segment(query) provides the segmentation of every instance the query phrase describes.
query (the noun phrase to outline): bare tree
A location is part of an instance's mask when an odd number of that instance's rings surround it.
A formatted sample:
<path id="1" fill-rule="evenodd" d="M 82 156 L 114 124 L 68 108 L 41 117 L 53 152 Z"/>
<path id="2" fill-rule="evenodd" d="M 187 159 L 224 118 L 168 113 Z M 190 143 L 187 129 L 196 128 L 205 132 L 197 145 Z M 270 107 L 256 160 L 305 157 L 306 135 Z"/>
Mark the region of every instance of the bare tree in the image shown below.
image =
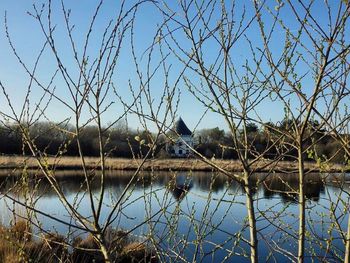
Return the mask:
<path id="1" fill-rule="evenodd" d="M 331 118 L 337 114 L 337 106 L 349 95 L 346 89 L 348 66 L 347 58 L 350 48 L 345 37 L 349 14 L 349 4 L 340 0 L 337 4 L 324 3 L 324 13 L 328 20 L 327 26 L 315 14 L 315 3 L 299 1 L 297 3 L 278 1 L 272 5 L 266 1 L 255 1 L 246 8 L 239 9 L 238 3 L 227 3 L 216 1 L 180 1 L 177 6 L 170 6 L 165 2 L 156 6 L 163 12 L 164 21 L 158 32 L 160 45 L 164 46 L 187 70 L 183 80 L 188 89 L 203 106 L 221 116 L 226 122 L 232 137 L 234 148 L 242 165 L 243 175 L 236 175 L 216 167 L 228 175 L 243 183 L 246 195 L 250 234 L 251 262 L 258 261 L 258 244 L 255 209 L 250 177 L 255 172 L 253 164 L 263 160 L 266 152 L 273 147 L 278 148 L 279 155 L 267 165 L 271 165 L 284 158 L 293 157 L 295 151 L 298 164 L 299 184 L 299 206 L 298 261 L 302 263 L 305 257 L 306 208 L 305 185 L 305 160 L 308 153 L 312 152 L 319 139 L 310 142 L 310 138 L 327 128 L 332 130 L 337 129 L 329 126 Z M 274 133 L 273 143 L 260 152 L 253 148 L 252 137 L 248 136 L 247 128 L 249 123 L 263 124 L 262 113 L 257 110 L 261 104 L 284 108 L 285 127 L 281 129 L 268 126 Z M 235 60 L 235 47 L 243 44 L 248 47 L 245 51 L 245 63 Z M 297 22 L 292 29 L 288 24 L 286 13 L 292 14 Z M 276 41 L 281 35 L 285 35 L 285 41 L 276 47 Z M 261 40 L 253 40 L 253 34 L 260 33 Z M 312 125 L 313 120 L 320 120 L 316 125 Z M 202 156 L 204 161 L 209 161 Z"/>
<path id="2" fill-rule="evenodd" d="M 313 226 L 307 184 L 313 168 L 323 172 L 343 151 L 349 157 L 349 115 L 346 105 L 349 98 L 349 45 L 348 34 L 350 5 L 348 1 L 322 2 L 322 15 L 317 1 L 255 1 L 248 2 L 208 0 L 153 1 L 147 0 L 118 2 L 114 16 L 100 32 L 97 25 L 106 3 L 102 0 L 97 4 L 85 32 L 77 31 L 74 24 L 74 12 L 64 0 L 56 2 L 49 0 L 42 6 L 34 5 L 29 14 L 36 22 L 43 37 L 42 47 L 33 66 L 24 60 L 12 38 L 10 21 L 5 17 L 6 36 L 13 54 L 28 76 L 28 86 L 24 88 L 25 98 L 19 110 L 15 105 L 9 88 L 0 79 L 0 87 L 8 109 L 0 108 L 1 124 L 21 135 L 24 168 L 21 174 L 23 193 L 13 197 L 13 187 L 3 194 L 8 200 L 25 209 L 26 215 L 14 211 L 14 216 L 28 218 L 32 225 L 49 234 L 41 225 L 39 217 L 48 218 L 68 228 L 69 232 L 66 237 L 54 241 L 74 249 L 99 252 L 102 261 L 111 262 L 123 259 L 114 239 L 120 240 L 138 228 L 147 227 L 147 242 L 151 243 L 159 261 L 198 262 L 210 258 L 214 262 L 217 250 L 225 251 L 224 262 L 234 256 L 247 257 L 252 263 L 264 260 L 260 255 L 267 254 L 265 260 L 287 259 L 302 262 L 309 256 L 324 260 L 330 255 L 332 259 L 349 261 L 350 249 L 350 218 L 346 230 L 341 226 L 347 212 L 338 214 L 337 210 L 347 199 L 340 195 L 335 200 L 329 197 L 331 223 L 327 225 L 330 235 L 335 229 L 344 243 L 344 252 L 334 243 L 319 236 Z M 186 173 L 170 170 L 165 179 L 152 170 L 145 181 L 140 178 L 146 175 L 143 170 L 145 164 L 155 158 L 161 137 L 174 133 L 173 124 L 179 113 L 184 91 L 188 92 L 203 109 L 203 115 L 198 117 L 197 127 L 207 115 L 218 117 L 226 123 L 225 139 L 220 144 L 223 159 L 225 150 L 230 150 L 237 158 L 242 171 L 231 171 L 218 155 L 206 156 L 183 140 L 198 159 L 212 168 L 212 173 L 206 179 L 208 196 L 195 196 L 204 201 L 200 209 L 186 199 L 196 177 L 190 171 Z M 110 203 L 107 197 L 108 161 L 115 146 L 110 144 L 113 128 L 123 120 L 128 124 L 131 115 L 138 119 L 143 132 L 127 140 L 137 168 Z M 72 201 L 59 180 L 56 168 L 71 145 L 77 147 L 83 180 Z M 68 221 L 55 217 L 34 206 L 40 198 L 39 190 L 41 173 L 69 216 Z M 138 14 L 146 4 L 160 17 L 149 47 L 137 41 Z M 125 209 L 140 200 L 144 202 L 145 216 L 120 236 L 111 230 L 125 214 Z M 295 217 L 289 210 L 292 202 L 276 201 L 264 207 L 259 203 L 262 191 L 268 191 L 286 196 L 291 199 L 297 196 L 298 211 L 295 225 L 285 217 Z M 54 156 L 49 156 L 47 148 L 38 145 L 39 133 L 36 129 L 43 120 L 48 124 L 44 130 L 53 137 L 60 137 L 62 142 Z M 125 49 L 129 52 L 135 71 L 126 88 L 117 82 L 120 58 Z M 84 137 L 91 124 L 94 128 L 99 157 L 97 163 L 91 166 L 84 148 Z M 56 62 L 53 72 L 47 83 L 41 78 L 40 69 L 41 61 L 49 58 Z M 320 154 L 318 147 L 322 140 L 331 140 L 342 147 L 328 156 Z M 69 118 L 59 121 L 49 118 L 50 107 L 57 104 L 69 111 Z M 84 247 L 81 242 L 71 242 L 75 232 L 89 233 L 96 247 Z M 39 168 L 33 188 L 27 167 L 33 158 Z M 288 161 L 297 169 L 287 169 L 285 177 L 272 175 Z M 137 182 L 147 185 L 139 197 L 132 199 Z M 246 214 L 233 217 L 232 212 L 233 207 L 243 205 Z M 63 49 L 59 44 L 59 30 L 64 30 L 67 46 Z M 209 238 L 214 233 L 223 234 L 227 239 L 216 243 Z M 221 228 L 221 223 L 232 219 L 234 232 Z M 80 208 L 82 200 L 89 200 L 89 214 L 84 214 Z M 215 192 L 217 181 L 228 186 L 218 196 Z M 33 89 L 40 92 L 41 97 L 32 99 Z M 298 245 L 295 249 L 284 246 L 291 241 Z M 182 220 L 188 222 L 188 228 L 180 229 Z M 156 185 L 156 178 L 164 181 L 165 186 Z M 320 252 L 313 250 L 313 243 L 319 244 Z M 44 235 L 43 239 L 52 245 L 52 239 Z M 283 119 L 280 123 L 272 124 L 274 118 Z M 63 20 L 55 16 L 58 7 Z M 341 194 L 349 194 L 341 184 Z M 216 214 L 219 209 L 224 210 L 217 220 Z M 77 39 L 76 34 L 83 35 L 83 42 Z M 138 147 L 133 147 L 131 140 L 138 143 Z M 276 241 L 276 235 L 284 236 Z M 143 261 L 150 260 L 144 254 Z M 315 160 L 310 166 L 308 160 Z M 115 116 L 112 121 L 107 116 Z"/>
<path id="3" fill-rule="evenodd" d="M 153 152 L 156 139 L 149 142 L 148 149 L 145 155 L 139 161 L 139 167 L 135 172 L 123 191 L 108 212 L 105 220 L 102 221 L 102 209 L 105 202 L 106 176 L 106 160 L 110 154 L 107 150 L 109 131 L 114 124 L 125 118 L 138 99 L 144 88 L 132 89 L 131 93 L 134 98 L 130 103 L 125 103 L 119 91 L 120 87 L 115 83 L 115 76 L 118 72 L 118 62 L 123 44 L 126 40 L 135 21 L 138 8 L 150 1 L 121 2 L 116 5 L 115 15 L 104 28 L 102 34 L 96 30 L 96 22 L 101 15 L 104 4 L 103 0 L 97 4 L 81 44 L 75 37 L 75 26 L 72 21 L 73 12 L 67 8 L 65 2 L 56 3 L 49 1 L 42 6 L 34 4 L 32 10 L 27 13 L 36 21 L 43 36 L 44 42 L 33 68 L 22 59 L 11 36 L 11 27 L 6 16 L 5 21 L 7 39 L 14 55 L 27 74 L 29 85 L 23 90 L 26 94 L 22 107 L 18 111 L 13 103 L 7 87 L 1 82 L 1 89 L 10 110 L 1 112 L 2 118 L 16 124 L 20 130 L 24 147 L 29 149 L 30 153 L 36 161 L 46 179 L 54 190 L 60 201 L 72 219 L 68 222 L 57 219 L 36 209 L 31 203 L 22 202 L 6 194 L 6 196 L 29 210 L 54 220 L 71 228 L 85 231 L 92 236 L 104 258 L 105 262 L 111 262 L 115 260 L 108 235 L 110 226 L 117 218 L 128 191 L 132 188 L 144 162 Z M 55 168 L 56 164 L 64 154 L 66 149 L 71 143 L 76 143 L 79 152 L 81 168 L 85 177 L 86 195 L 90 201 L 90 208 L 91 216 L 83 215 L 79 210 L 79 201 L 77 196 L 73 201 L 69 201 L 55 175 Z M 69 139 L 63 143 L 54 158 L 53 163 L 48 161 L 47 154 L 36 146 L 36 137 L 31 133 L 32 127 L 41 120 L 47 120 L 52 128 L 66 135 Z M 84 129 L 91 124 L 95 124 L 98 132 L 98 145 L 100 159 L 97 166 L 92 169 L 88 168 L 86 161 L 86 155 L 83 150 L 81 139 Z M 56 61 L 56 68 L 48 84 L 41 80 L 39 72 L 41 59 L 48 59 L 46 52 L 50 53 L 50 58 Z M 70 112 L 71 117 L 58 124 L 47 116 L 47 110 L 53 101 Z M 74 66 L 65 61 L 66 55 L 62 54 L 58 45 L 56 31 L 65 29 L 65 36 Z M 119 102 L 124 108 L 107 127 L 103 117 L 109 112 L 114 111 L 112 105 Z M 90 53 L 92 38 L 98 37 L 99 46 L 97 52 Z M 30 96 L 34 89 L 41 91 L 42 96 L 35 101 Z M 60 8 L 63 20 L 57 21 L 53 11 L 54 8 Z M 97 196 L 93 193 L 92 185 L 97 179 L 99 183 L 99 190 Z M 74 130 L 70 130 L 62 124 L 70 122 L 74 125 Z M 56 82 L 60 89 L 57 93 Z"/>
<path id="4" fill-rule="evenodd" d="M 257 14 L 263 46 L 264 56 L 270 68 L 270 72 L 274 74 L 271 84 L 272 89 L 277 97 L 282 101 L 286 111 L 286 119 L 292 120 L 284 132 L 290 138 L 291 146 L 297 150 L 297 154 L 299 177 L 299 213 L 298 262 L 303 262 L 305 255 L 305 235 L 306 229 L 305 220 L 305 153 L 313 146 L 306 143 L 309 138 L 325 127 L 336 113 L 337 107 L 347 94 L 346 86 L 348 67 L 346 60 L 349 52 L 349 45 L 345 39 L 344 31 L 348 23 L 349 13 L 349 4 L 341 1 L 332 7 L 327 1 L 323 6 L 328 19 L 327 26 L 317 19 L 314 10 L 315 2 L 305 3 L 301 0 L 296 3 L 279 1 L 274 11 L 255 1 L 255 9 Z M 273 51 L 271 45 L 274 34 L 280 28 L 285 32 L 285 43 L 280 56 Z M 294 34 L 282 18 L 282 8 L 288 8 L 298 22 L 298 27 Z M 266 26 L 263 21 L 264 15 L 272 18 L 272 26 Z M 310 123 L 315 118 L 321 121 L 316 127 L 310 127 Z M 261 7 L 266 8 L 267 13 L 263 14 L 260 10 Z M 305 68 L 305 71 L 300 72 L 299 68 Z"/>

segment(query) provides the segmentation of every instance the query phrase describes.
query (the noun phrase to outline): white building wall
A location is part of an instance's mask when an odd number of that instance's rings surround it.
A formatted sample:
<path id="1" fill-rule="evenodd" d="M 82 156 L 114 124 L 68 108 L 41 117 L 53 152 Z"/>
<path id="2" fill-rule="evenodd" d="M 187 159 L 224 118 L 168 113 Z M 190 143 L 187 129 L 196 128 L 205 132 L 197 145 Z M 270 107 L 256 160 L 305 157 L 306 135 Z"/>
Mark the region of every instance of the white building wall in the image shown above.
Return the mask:
<path id="1" fill-rule="evenodd" d="M 174 153 L 171 153 L 178 157 L 185 157 L 191 154 L 191 147 L 193 147 L 193 140 L 192 136 L 186 135 L 188 136 L 182 136 L 178 138 L 173 146 Z"/>

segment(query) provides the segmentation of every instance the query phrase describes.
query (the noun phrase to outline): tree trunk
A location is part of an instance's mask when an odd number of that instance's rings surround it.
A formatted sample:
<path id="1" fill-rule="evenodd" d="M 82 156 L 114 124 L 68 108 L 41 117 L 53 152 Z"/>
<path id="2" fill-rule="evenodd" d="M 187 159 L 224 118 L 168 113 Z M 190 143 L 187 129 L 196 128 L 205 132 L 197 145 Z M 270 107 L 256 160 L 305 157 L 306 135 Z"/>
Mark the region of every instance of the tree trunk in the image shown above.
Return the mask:
<path id="1" fill-rule="evenodd" d="M 298 153 L 298 158 L 299 180 L 299 224 L 298 245 L 298 262 L 300 263 L 304 262 L 305 237 L 305 205 L 304 184 L 304 162 L 302 154 L 302 150 L 299 146 Z"/>
<path id="2" fill-rule="evenodd" d="M 111 263 L 110 257 L 108 252 L 105 246 L 101 246 L 100 248 L 104 258 L 105 262 L 106 263 Z"/>
<path id="3" fill-rule="evenodd" d="M 250 252 L 251 250 L 250 258 L 252 263 L 254 263 L 258 262 L 258 242 L 257 237 L 256 220 L 255 216 L 253 195 L 251 190 L 251 186 L 249 180 L 248 175 L 245 175 L 244 181 L 245 185 L 244 187 L 246 195 L 247 201 L 246 199 L 246 204 L 248 215 L 249 226 L 250 236 Z"/>
<path id="4" fill-rule="evenodd" d="M 97 239 L 100 249 L 101 252 L 104 258 L 104 262 L 106 263 L 110 263 L 112 262 L 111 259 L 110 254 L 105 244 L 105 240 L 102 235 L 98 234 L 100 235 L 97 235 Z"/>
<path id="5" fill-rule="evenodd" d="M 347 233 L 345 247 L 345 254 L 344 261 L 345 263 L 349 263 L 350 261 L 350 213 L 349 215 L 348 222 Z"/>

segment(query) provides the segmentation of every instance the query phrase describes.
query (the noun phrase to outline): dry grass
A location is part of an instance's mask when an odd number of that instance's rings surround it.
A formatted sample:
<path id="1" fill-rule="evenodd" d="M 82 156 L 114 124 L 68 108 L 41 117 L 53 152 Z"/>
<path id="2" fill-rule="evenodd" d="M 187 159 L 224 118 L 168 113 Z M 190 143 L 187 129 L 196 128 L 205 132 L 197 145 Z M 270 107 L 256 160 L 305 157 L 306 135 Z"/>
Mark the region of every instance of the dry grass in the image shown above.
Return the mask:
<path id="1" fill-rule="evenodd" d="M 19 221 L 12 226 L 8 228 L 4 227 L 5 226 L 0 226 L 0 262 L 10 262 L 14 263 L 25 262 L 27 259 L 24 251 L 26 246 L 32 246 L 33 244 L 31 237 L 31 229 L 25 221 Z"/>
<path id="2" fill-rule="evenodd" d="M 103 255 L 99 252 L 97 243 L 90 234 L 84 239 L 77 237 L 73 242 L 74 249 L 69 251 L 63 236 L 56 234 L 48 234 L 37 240 L 32 239 L 32 233 L 30 228 L 25 221 L 20 221 L 10 227 L 5 227 L 0 225 L 0 262 L 12 263 L 29 262 L 40 262 L 44 263 L 58 262 L 85 263 L 89 262 L 104 263 Z M 158 262 L 153 252 L 146 244 L 130 239 L 123 231 L 110 229 L 108 244 L 112 252 L 113 262 Z"/>
<path id="3" fill-rule="evenodd" d="M 210 171 L 214 169 L 211 166 L 198 159 L 150 159 L 145 162 L 142 170 L 169 171 Z M 0 156 L 0 169 L 11 169 L 20 168 L 25 166 L 30 169 L 35 169 L 39 167 L 35 159 L 30 157 L 12 156 Z M 82 168 L 80 157 L 64 157 L 58 158 L 48 157 L 46 161 L 48 165 L 57 170 L 76 170 Z M 107 169 L 112 170 L 136 170 L 142 161 L 138 159 L 107 158 L 106 165 Z M 297 171 L 297 162 L 281 161 L 276 165 L 263 168 L 269 161 L 267 160 L 256 164 L 254 168 L 259 172 L 265 172 L 273 170 L 280 172 L 286 171 L 288 172 Z M 333 164 L 323 165 L 321 168 L 318 164 L 311 162 L 305 162 L 305 169 L 308 171 L 340 172 L 345 170 L 349 170 L 349 168 L 339 164 Z M 242 171 L 242 166 L 238 160 L 214 160 L 213 162 L 217 165 L 229 171 Z M 85 157 L 86 167 L 93 169 L 100 169 L 99 157 Z"/>
<path id="4" fill-rule="evenodd" d="M 153 255 L 152 254 L 144 243 L 138 242 L 133 242 L 126 245 L 121 252 L 121 262 L 158 262 L 157 258 Z"/>

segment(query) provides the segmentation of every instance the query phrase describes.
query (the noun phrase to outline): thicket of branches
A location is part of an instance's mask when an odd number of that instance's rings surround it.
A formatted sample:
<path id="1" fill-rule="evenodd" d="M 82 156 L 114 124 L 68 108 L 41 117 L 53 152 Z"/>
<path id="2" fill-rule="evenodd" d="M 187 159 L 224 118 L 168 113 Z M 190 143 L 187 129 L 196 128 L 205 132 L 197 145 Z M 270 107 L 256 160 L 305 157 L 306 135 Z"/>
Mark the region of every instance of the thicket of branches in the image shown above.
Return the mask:
<path id="1" fill-rule="evenodd" d="M 187 262 L 216 261 L 219 256 L 221 261 L 247 259 L 252 262 L 289 260 L 303 262 L 310 258 L 315 261 L 350 262 L 350 236 L 349 195 L 345 174 L 333 176 L 324 173 L 315 178 L 305 170 L 305 161 L 314 159 L 322 170 L 330 161 L 348 164 L 350 116 L 348 111 L 349 97 L 350 48 L 349 35 L 350 1 L 257 1 L 182 0 L 176 1 L 118 1 L 114 15 L 102 30 L 96 28 L 96 21 L 102 16 L 103 0 L 98 3 L 92 15 L 82 41 L 75 38 L 76 29 L 71 19 L 75 12 L 67 9 L 65 0 L 59 2 L 48 0 L 43 7 L 35 4 L 29 14 L 36 22 L 43 39 L 42 47 L 34 64 L 25 62 L 11 36 L 11 28 L 5 15 L 5 33 L 13 55 L 26 74 L 28 85 L 22 88 L 25 98 L 20 107 L 12 100 L 10 87 L 0 80 L 0 89 L 6 105 L 0 108 L 1 123 L 16 146 L 14 150 L 24 155 L 30 154 L 37 162 L 40 171 L 27 171 L 25 164 L 19 179 L 0 194 L 0 200 L 22 208 L 22 213 L 12 208 L 13 217 L 26 219 L 27 225 L 22 232 L 32 235 L 29 227 L 36 227 L 41 246 L 59 244 L 52 260 L 74 262 L 69 251 L 81 251 L 101 262 L 117 262 L 125 259 L 125 252 L 119 245 L 121 240 L 141 228 L 143 232 L 137 241 L 142 261 Z M 160 185 L 155 182 L 159 176 L 152 172 L 146 178 L 141 168 L 150 158 L 156 156 L 159 142 L 163 141 L 177 116 L 184 89 L 203 107 L 203 116 L 198 117 L 199 123 L 209 111 L 226 123 L 227 131 L 215 129 L 198 133 L 199 146 L 191 150 L 199 160 L 211 165 L 213 170 L 207 195 L 191 194 L 191 174 L 168 173 L 170 178 Z M 56 170 L 48 161 L 48 153 L 58 158 L 73 152 L 79 156 L 82 168 L 80 188 L 69 195 Z M 117 154 L 119 146 L 126 155 L 126 145 L 138 167 L 117 190 L 108 188 L 109 173 L 106 167 L 106 159 Z M 138 17 L 145 5 L 157 13 L 160 20 L 155 29 L 151 43 L 139 53 L 137 38 Z M 68 216 L 56 218 L 35 205 L 44 197 L 39 186 L 44 179 Z M 134 67 L 133 78 L 126 87 L 119 87 L 116 78 L 126 42 Z M 0 230 L 18 250 L 17 259 L 24 261 L 30 257 L 25 240 L 16 240 L 16 221 L 11 228 Z M 115 125 L 130 115 L 137 116 L 143 134 L 122 133 Z M 325 193 L 321 203 L 315 203 L 310 194 L 310 181 L 316 184 L 336 186 L 337 194 Z M 297 163 L 297 174 L 276 175 L 273 168 L 286 159 Z M 47 114 L 53 102 L 69 112 L 69 118 L 58 123 Z M 232 171 L 214 161 L 220 157 L 238 159 L 242 169 L 241 173 Z M 40 78 L 39 70 L 44 55 L 46 61 L 55 61 L 55 68 L 49 80 Z M 41 223 L 48 218 L 68 231 L 61 236 L 54 237 Z M 284 121 L 278 124 L 267 123 L 266 108 L 279 110 Z M 91 169 L 85 164 L 88 153 L 99 156 L 98 169 Z M 261 204 L 261 188 L 272 198 L 277 193 L 285 197 Z M 135 203 L 140 204 L 141 218 L 130 216 L 127 209 Z M 61 51 L 56 30 L 60 25 L 63 32 L 67 50 Z M 225 175 L 225 189 L 216 193 L 216 180 Z M 119 228 L 122 221 L 132 221 L 132 227 L 121 233 Z M 91 40 L 94 36 L 100 44 L 91 51 Z M 41 97 L 32 97 L 33 89 L 40 90 Z M 104 122 L 107 116 L 116 116 L 108 125 Z M 53 8 L 59 8 L 61 16 L 54 16 Z M 265 174 L 255 173 L 262 168 L 269 171 Z M 137 192 L 140 182 L 145 187 Z M 196 197 L 202 204 L 193 203 Z M 73 64 L 67 62 L 67 53 Z M 116 103 L 121 107 L 113 108 Z"/>

